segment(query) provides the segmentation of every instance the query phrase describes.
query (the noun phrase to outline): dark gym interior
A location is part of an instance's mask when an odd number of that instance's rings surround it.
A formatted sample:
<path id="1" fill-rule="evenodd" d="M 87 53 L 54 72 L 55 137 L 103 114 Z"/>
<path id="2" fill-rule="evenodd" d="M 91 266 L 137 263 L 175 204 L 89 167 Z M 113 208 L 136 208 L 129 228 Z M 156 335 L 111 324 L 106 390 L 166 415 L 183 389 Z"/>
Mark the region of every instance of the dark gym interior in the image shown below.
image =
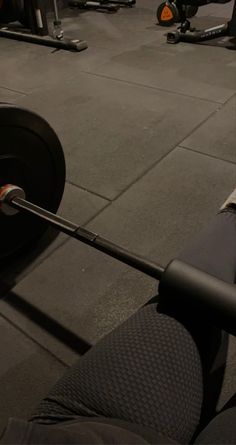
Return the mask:
<path id="1" fill-rule="evenodd" d="M 185 244 L 207 224 L 236 185 L 236 52 L 225 47 L 225 39 L 197 44 L 181 43 L 172 46 L 166 42 L 166 28 L 157 25 L 156 12 L 158 0 L 138 0 L 133 8 L 121 8 L 114 14 L 98 11 L 70 8 L 67 1 L 58 1 L 60 15 L 66 36 L 88 42 L 88 48 L 80 52 L 73 52 L 0 37 L 0 102 L 13 103 L 37 112 L 49 122 L 58 135 L 63 146 L 67 167 L 65 193 L 58 213 L 149 259 L 165 265 L 178 254 Z M 92 345 L 156 295 L 157 289 L 156 281 L 62 234 L 49 230 L 34 251 L 18 258 L 2 267 L 0 278 L 0 323 L 1 345 L 0 386 L 0 433 L 10 417 L 28 418 L 34 407 L 45 395 L 53 384 L 88 346 Z M 192 22 L 208 28 L 227 21 L 232 15 L 233 1 L 226 4 L 211 4 L 201 7 Z M 219 408 L 236 391 L 236 338 L 231 337 L 224 383 L 219 402 Z"/>

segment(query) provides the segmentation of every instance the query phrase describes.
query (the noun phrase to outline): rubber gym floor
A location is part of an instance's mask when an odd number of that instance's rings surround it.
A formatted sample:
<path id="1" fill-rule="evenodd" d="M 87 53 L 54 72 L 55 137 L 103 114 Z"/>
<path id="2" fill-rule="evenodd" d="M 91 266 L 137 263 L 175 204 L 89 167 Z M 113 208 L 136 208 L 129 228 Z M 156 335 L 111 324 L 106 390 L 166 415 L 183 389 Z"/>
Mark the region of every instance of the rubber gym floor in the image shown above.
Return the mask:
<path id="1" fill-rule="evenodd" d="M 65 34 L 87 40 L 89 48 L 81 53 L 54 51 L 49 48 L 0 38 L 0 100 L 18 104 L 36 111 L 48 120 L 59 136 L 64 148 L 67 166 L 67 180 L 65 192 L 59 213 L 83 225 L 137 253 L 165 266 L 211 219 L 236 184 L 236 52 L 212 45 L 166 44 L 165 29 L 157 26 L 155 14 L 158 3 L 153 0 L 137 0 L 137 7 L 110 14 L 63 9 L 62 14 Z M 52 385 L 79 356 L 86 342 L 92 344 L 128 317 L 157 293 L 157 282 L 61 234 L 56 239 L 54 231 L 49 231 L 34 252 L 20 258 L 5 270 L 1 270 L 1 294 L 5 296 L 0 302 L 1 361 L 0 374 L 0 431 L 9 417 L 26 418 Z M 221 23 L 231 16 L 232 2 L 225 5 L 211 5 L 201 8 L 194 22 L 200 25 Z M 236 342 L 231 339 L 226 376 L 219 406 L 236 390 Z M 64 337 L 70 342 L 70 346 L 65 346 Z"/>

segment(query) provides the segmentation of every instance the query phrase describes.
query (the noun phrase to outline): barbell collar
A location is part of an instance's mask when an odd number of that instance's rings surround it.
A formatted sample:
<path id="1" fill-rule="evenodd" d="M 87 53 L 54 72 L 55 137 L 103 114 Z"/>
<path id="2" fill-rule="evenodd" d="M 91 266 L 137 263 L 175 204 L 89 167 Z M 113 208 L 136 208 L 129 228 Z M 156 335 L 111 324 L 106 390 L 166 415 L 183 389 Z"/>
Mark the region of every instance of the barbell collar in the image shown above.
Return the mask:
<path id="1" fill-rule="evenodd" d="M 3 214 L 8 216 L 12 216 L 18 213 L 19 211 L 18 209 L 14 208 L 11 204 L 12 201 L 16 198 L 20 198 L 25 199 L 25 193 L 23 189 L 17 186 L 9 184 L 6 185 L 0 188 L 0 210 Z"/>

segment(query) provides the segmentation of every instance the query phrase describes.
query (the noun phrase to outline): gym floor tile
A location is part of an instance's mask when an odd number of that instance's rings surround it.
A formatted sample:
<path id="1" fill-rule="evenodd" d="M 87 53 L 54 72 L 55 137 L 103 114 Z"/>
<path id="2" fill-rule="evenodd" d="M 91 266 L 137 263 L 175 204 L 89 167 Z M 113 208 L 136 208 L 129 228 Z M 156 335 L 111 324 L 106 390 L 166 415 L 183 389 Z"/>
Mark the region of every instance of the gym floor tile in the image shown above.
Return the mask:
<path id="1" fill-rule="evenodd" d="M 178 147 L 124 194 L 109 206 L 88 225 L 89 228 L 135 252 L 164 265 L 179 253 L 185 244 L 211 219 L 234 186 L 236 169 L 233 164 L 183 149 Z M 15 287 L 13 291 L 16 295 L 55 319 L 65 327 L 90 343 L 96 342 L 99 338 L 117 325 L 155 295 L 157 286 L 155 281 L 100 253 L 73 240 L 69 240 Z M 45 338 L 28 323 L 27 324 L 9 310 L 10 301 L 7 297 L 0 305 L 0 309 L 4 314 L 7 306 L 7 316 L 20 326 L 31 336 L 45 345 Z M 60 359 L 68 360 L 68 354 L 58 348 L 50 337 L 46 346 L 55 354 L 59 354 Z"/>
<path id="2" fill-rule="evenodd" d="M 61 216 L 69 218 L 73 221 L 78 222 L 78 225 L 82 225 L 86 224 L 89 220 L 95 217 L 97 213 L 98 213 L 108 205 L 108 201 L 85 190 L 83 190 L 76 186 L 67 182 L 65 188 L 63 198 L 58 212 Z"/>
<path id="3" fill-rule="evenodd" d="M 218 18 L 218 24 L 224 23 L 228 20 L 229 20 L 232 15 L 233 6 L 233 2 L 229 2 L 226 4 L 221 4 L 213 3 L 206 5 L 203 7 L 198 9 L 198 12 L 196 17 L 200 17 L 202 18 L 210 16 Z M 201 24 L 201 28 L 205 27 Z"/>
<path id="4" fill-rule="evenodd" d="M 114 199 L 128 187 L 142 176 L 157 162 L 179 143 L 185 135 L 189 134 L 217 108 L 215 104 L 204 102 L 194 99 L 162 92 L 112 81 L 107 79 L 98 79 L 91 78 L 89 84 L 93 86 L 93 95 L 92 104 L 82 104 L 82 115 L 80 121 L 80 135 L 75 143 L 63 145 L 67 154 L 68 166 L 68 178 L 73 182 L 92 191 L 95 191 L 108 199 Z M 106 131 L 102 130 L 105 121 Z M 105 97 L 105 89 L 109 93 Z"/>
<path id="5" fill-rule="evenodd" d="M 180 252 L 182 248 L 207 222 L 218 210 L 226 198 L 231 192 L 235 186 L 236 170 L 236 165 L 181 148 L 176 148 L 142 178 L 138 181 L 94 219 L 88 224 L 89 228 L 136 252 L 141 255 L 147 256 L 151 260 L 160 262 L 165 265 L 176 255 Z"/>
<path id="6" fill-rule="evenodd" d="M 57 76 L 57 72 L 63 67 L 67 67 L 66 72 L 68 76 L 68 81 L 64 83 L 66 87 L 70 83 L 71 79 L 75 78 L 76 79 L 80 72 L 88 71 L 95 69 L 101 65 L 105 63 L 109 63 L 114 54 L 119 54 L 119 51 L 116 47 L 115 49 L 97 48 L 90 45 L 88 49 L 83 51 L 79 53 L 72 53 L 68 51 L 59 51 L 53 54 L 47 55 L 48 63 L 53 63 L 55 70 L 55 77 Z M 64 90 L 63 89 L 63 84 L 60 84 L 60 89 Z M 71 66 L 74 69 L 67 69 Z M 79 91 L 79 82 L 77 88 Z M 47 89 L 47 86 L 44 87 Z"/>
<path id="7" fill-rule="evenodd" d="M 136 49 L 124 51 L 120 54 L 114 56 L 109 64 L 107 63 L 92 71 L 94 73 L 155 88 L 162 90 L 169 91 L 216 102 L 223 103 L 231 97 L 236 91 L 236 77 L 235 56 L 234 52 L 225 49 L 210 46 L 178 44 L 177 46 L 164 43 L 160 45 L 154 41 L 150 43 L 142 45 Z"/>
<path id="8" fill-rule="evenodd" d="M 13 289 L 15 300 L 19 301 L 19 308 L 25 302 L 29 303 L 62 325 L 64 329 L 68 329 L 78 336 L 78 349 L 80 349 L 80 338 L 92 344 L 130 315 L 156 293 L 156 282 L 116 261 L 103 255 L 91 248 L 72 239 L 62 246 Z M 20 311 L 16 312 L 11 302 L 12 298 L 10 294 L 0 304 L 0 311 L 39 343 L 44 345 L 54 354 L 69 365 L 74 361 L 75 353 L 58 344 L 57 333 L 55 328 L 55 340 L 52 335 L 47 335 L 47 330 L 42 331 L 36 328 L 21 315 Z M 39 320 L 35 320 L 36 326 Z"/>
<path id="9" fill-rule="evenodd" d="M 181 144 L 181 146 L 224 159 L 236 163 L 236 95 L 231 100 L 215 113 L 203 124 L 186 139 Z M 236 174 L 235 176 L 235 185 L 236 183 Z M 236 61 L 235 66 L 236 68 Z"/>
<path id="10" fill-rule="evenodd" d="M 126 8 L 122 9 L 116 14 L 103 14 L 93 11 L 82 13 L 75 10 L 68 10 L 63 13 L 63 21 L 65 34 L 74 38 L 81 38 L 87 41 L 89 46 L 93 46 L 97 48 L 103 48 L 123 51 L 150 41 L 156 37 L 157 26 L 155 25 L 156 21 L 155 12 L 148 9 L 139 7 L 139 9 L 133 8 Z M 129 33 L 132 28 L 132 35 Z"/>
<path id="11" fill-rule="evenodd" d="M 61 377 L 64 372 L 66 367 L 51 355 L 21 332 L 0 316 L 1 357 L 0 378 L 0 437 L 6 425 L 9 417 L 17 417 L 23 419 L 27 419 L 40 401 L 45 396 L 57 379 Z"/>
<path id="12" fill-rule="evenodd" d="M 22 42 L 13 42 L 12 46 L 0 47 L 1 59 L 5 62 L 0 64 L 0 86 L 19 91 L 25 93 L 29 93 L 35 90 L 40 90 L 41 92 L 50 87 L 57 87 L 57 93 L 60 97 L 60 90 L 69 83 L 71 78 L 76 77 L 78 72 L 83 69 L 94 69 L 102 63 L 109 62 L 111 55 L 117 52 L 96 48 L 96 50 L 92 48 L 81 52 L 55 51 L 55 49 Z"/>
<path id="13" fill-rule="evenodd" d="M 154 3 L 127 10 L 121 10 L 118 14 L 112 15 L 85 13 L 80 19 L 81 28 L 86 29 L 89 45 L 112 48 L 120 51 L 105 63 L 101 64 L 98 68 L 89 71 L 118 79 L 127 80 L 131 82 L 151 86 L 168 91 L 173 91 L 192 96 L 219 102 L 225 102 L 236 90 L 236 70 L 227 66 L 234 59 L 234 55 L 228 51 L 222 52 L 222 48 L 214 48 L 206 46 L 204 50 L 198 45 L 167 45 L 164 28 L 156 26 L 155 9 Z M 209 5 L 205 10 L 206 17 L 198 17 L 193 20 L 193 24 L 199 27 L 203 26 L 210 27 L 219 23 L 219 18 L 211 16 L 212 10 Z M 70 15 L 65 23 L 65 28 L 69 30 L 73 35 L 75 24 L 69 26 L 69 22 L 74 23 Z M 231 11 L 229 7 L 224 13 L 230 15 Z M 207 23 L 203 22 L 203 18 L 207 18 Z M 225 17 L 221 22 L 228 21 Z M 201 13 L 204 8 L 200 8 L 199 13 Z M 132 27 L 132 36 L 129 32 Z M 88 26 L 91 21 L 92 26 Z"/>
<path id="14" fill-rule="evenodd" d="M 38 46 L 34 53 L 30 50 L 31 56 L 29 53 L 29 44 L 23 44 L 23 46 L 14 50 L 10 49 L 5 57 L 6 62 L 4 64 L 4 68 L 1 64 L 0 69 L 1 85 L 10 89 L 14 89 L 22 92 L 27 93 L 36 88 L 43 88 L 49 84 L 56 85 L 60 77 L 60 82 L 65 83 L 68 77 L 68 70 L 61 70 L 55 76 L 55 67 L 53 64 L 53 54 L 48 57 L 40 55 L 37 56 Z"/>
<path id="15" fill-rule="evenodd" d="M 59 96 L 57 88 L 52 88 L 26 96 L 18 103 L 36 111 L 48 120 L 60 137 L 65 151 L 67 166 L 67 179 L 73 183 L 109 199 L 113 199 L 122 192 L 179 143 L 218 108 L 217 104 L 179 95 L 157 91 L 151 88 L 141 87 L 100 77 L 80 73 L 66 85 L 62 87 Z"/>

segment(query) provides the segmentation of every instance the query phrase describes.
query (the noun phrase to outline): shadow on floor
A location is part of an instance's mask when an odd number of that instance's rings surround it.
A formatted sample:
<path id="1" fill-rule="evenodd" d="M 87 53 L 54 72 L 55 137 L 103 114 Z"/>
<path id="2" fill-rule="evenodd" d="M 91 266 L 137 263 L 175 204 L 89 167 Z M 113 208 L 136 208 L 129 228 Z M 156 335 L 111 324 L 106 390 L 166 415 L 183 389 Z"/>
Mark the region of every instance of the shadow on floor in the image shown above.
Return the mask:
<path id="1" fill-rule="evenodd" d="M 6 300 L 9 305 L 25 316 L 39 326 L 45 331 L 56 338 L 62 343 L 81 356 L 87 352 L 92 346 L 86 341 L 72 332 L 72 331 L 65 327 L 53 318 L 42 311 L 35 307 L 30 303 L 24 300 L 22 297 L 11 291 L 6 297 Z"/>

